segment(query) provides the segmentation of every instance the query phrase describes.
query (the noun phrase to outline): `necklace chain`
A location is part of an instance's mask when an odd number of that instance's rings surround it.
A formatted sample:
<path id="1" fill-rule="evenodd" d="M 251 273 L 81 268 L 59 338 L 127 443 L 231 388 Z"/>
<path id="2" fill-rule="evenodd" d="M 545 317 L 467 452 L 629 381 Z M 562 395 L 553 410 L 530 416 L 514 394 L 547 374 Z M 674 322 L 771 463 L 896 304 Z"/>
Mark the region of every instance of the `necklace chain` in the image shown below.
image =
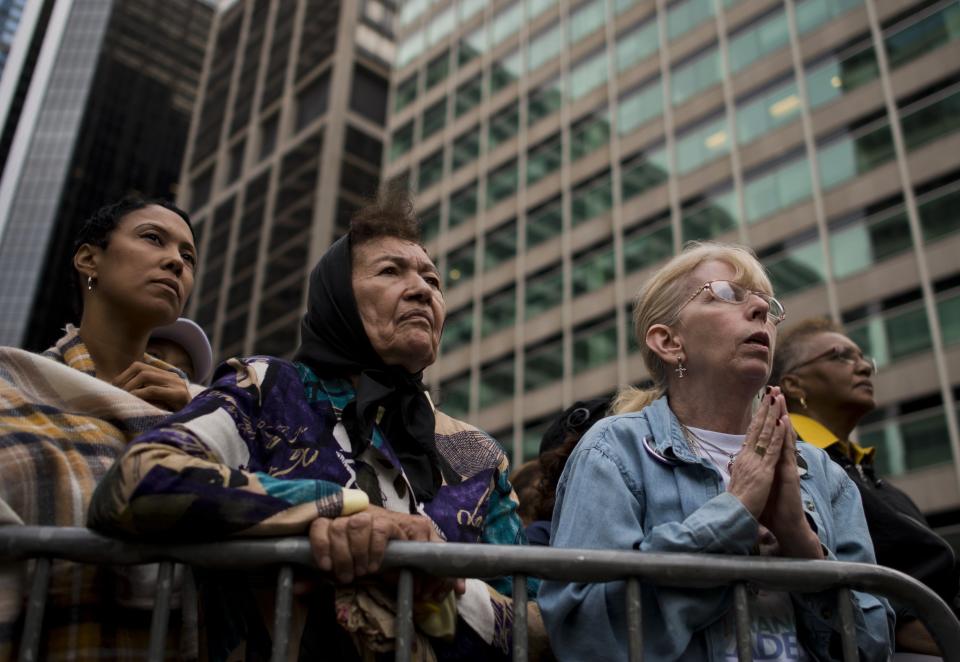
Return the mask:
<path id="1" fill-rule="evenodd" d="M 707 452 L 703 445 L 725 455 L 729 458 L 727 466 L 728 473 L 732 471 L 732 466 L 740 450 L 731 453 L 717 444 L 703 438 L 696 434 L 684 424 L 680 423 L 681 429 L 687 441 L 698 457 L 703 457 Z"/>

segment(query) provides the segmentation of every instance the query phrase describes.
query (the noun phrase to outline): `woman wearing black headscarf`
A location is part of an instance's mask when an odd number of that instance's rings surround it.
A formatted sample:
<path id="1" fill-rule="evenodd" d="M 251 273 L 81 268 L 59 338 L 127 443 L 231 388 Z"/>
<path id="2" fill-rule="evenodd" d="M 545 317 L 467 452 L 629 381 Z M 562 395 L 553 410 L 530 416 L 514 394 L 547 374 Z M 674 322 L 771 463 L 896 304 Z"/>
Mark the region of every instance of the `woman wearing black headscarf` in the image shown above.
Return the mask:
<path id="1" fill-rule="evenodd" d="M 445 312 L 438 271 L 418 240 L 418 225 L 408 201 L 394 196 L 364 209 L 352 220 L 350 232 L 328 249 L 311 275 L 308 308 L 302 323 L 302 343 L 292 363 L 269 357 L 230 360 L 218 369 L 213 386 L 164 424 L 138 439 L 96 492 L 90 512 L 90 526 L 113 534 L 198 540 L 232 536 L 309 534 L 319 568 L 332 572 L 337 589 L 313 591 L 306 607 L 318 615 L 300 635 L 300 652 L 337 651 L 341 660 L 392 649 L 392 615 L 381 607 L 393 600 L 390 580 L 377 573 L 388 540 L 402 539 L 511 544 L 524 541 L 502 449 L 484 432 L 435 410 L 421 381 L 422 370 L 435 361 Z M 489 583 L 422 581 L 420 600 L 435 603 L 418 622 L 424 650 L 431 648 L 440 659 L 493 659 L 507 655 L 510 638 L 510 581 L 503 579 Z M 268 644 L 270 638 L 252 628 L 250 611 L 237 615 L 237 601 L 222 595 L 232 631 L 242 622 L 240 640 L 216 642 L 221 651 Z"/>

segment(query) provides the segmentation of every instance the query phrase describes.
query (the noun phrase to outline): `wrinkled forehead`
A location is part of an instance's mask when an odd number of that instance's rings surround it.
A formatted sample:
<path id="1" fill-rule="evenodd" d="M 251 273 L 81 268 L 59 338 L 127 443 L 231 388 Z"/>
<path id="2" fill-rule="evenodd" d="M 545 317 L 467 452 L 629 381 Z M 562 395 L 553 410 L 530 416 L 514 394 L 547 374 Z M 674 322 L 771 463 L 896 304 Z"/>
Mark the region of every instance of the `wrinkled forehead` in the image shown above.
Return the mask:
<path id="1" fill-rule="evenodd" d="M 423 246 L 415 242 L 394 237 L 383 237 L 370 240 L 353 247 L 352 256 L 353 267 L 354 271 L 369 268 L 380 262 L 389 261 L 406 264 L 416 267 L 420 271 L 430 271 L 440 273 L 434 262 L 428 254 Z"/>

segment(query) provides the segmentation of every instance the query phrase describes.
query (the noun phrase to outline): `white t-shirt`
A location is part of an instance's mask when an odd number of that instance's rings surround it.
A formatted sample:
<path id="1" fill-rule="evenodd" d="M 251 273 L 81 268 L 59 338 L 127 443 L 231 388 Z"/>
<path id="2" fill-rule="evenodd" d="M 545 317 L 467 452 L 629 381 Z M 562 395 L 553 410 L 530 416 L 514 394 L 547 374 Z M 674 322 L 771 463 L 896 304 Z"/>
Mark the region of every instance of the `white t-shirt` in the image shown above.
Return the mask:
<path id="1" fill-rule="evenodd" d="M 788 592 L 760 590 L 750 593 L 748 602 L 751 618 L 751 633 L 753 660 L 766 662 L 801 662 L 809 659 L 798 642 L 793 605 Z M 731 455 L 735 456 L 742 448 L 746 435 L 727 434 L 698 428 L 687 427 L 695 437 L 692 444 L 704 439 L 707 443 L 698 443 L 698 450 L 719 470 L 725 489 L 730 480 L 729 465 L 731 461 Z M 724 649 L 726 658 L 733 661 L 738 659 L 736 641 L 734 613 L 731 609 L 724 620 L 726 643 Z"/>

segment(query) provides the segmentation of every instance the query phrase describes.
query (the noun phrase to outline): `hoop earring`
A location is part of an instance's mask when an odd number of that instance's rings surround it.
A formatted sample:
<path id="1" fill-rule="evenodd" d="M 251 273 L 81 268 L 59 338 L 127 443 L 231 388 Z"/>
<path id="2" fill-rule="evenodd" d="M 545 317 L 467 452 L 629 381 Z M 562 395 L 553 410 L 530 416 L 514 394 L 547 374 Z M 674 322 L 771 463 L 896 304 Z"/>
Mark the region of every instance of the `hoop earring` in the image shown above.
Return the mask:
<path id="1" fill-rule="evenodd" d="M 679 379 L 683 379 L 688 369 L 683 366 L 682 359 L 678 359 L 677 367 L 674 369 L 677 374 Z"/>
<path id="2" fill-rule="evenodd" d="M 91 292 L 93 291 L 94 287 L 94 280 L 92 276 L 88 276 L 87 281 L 87 290 Z"/>

